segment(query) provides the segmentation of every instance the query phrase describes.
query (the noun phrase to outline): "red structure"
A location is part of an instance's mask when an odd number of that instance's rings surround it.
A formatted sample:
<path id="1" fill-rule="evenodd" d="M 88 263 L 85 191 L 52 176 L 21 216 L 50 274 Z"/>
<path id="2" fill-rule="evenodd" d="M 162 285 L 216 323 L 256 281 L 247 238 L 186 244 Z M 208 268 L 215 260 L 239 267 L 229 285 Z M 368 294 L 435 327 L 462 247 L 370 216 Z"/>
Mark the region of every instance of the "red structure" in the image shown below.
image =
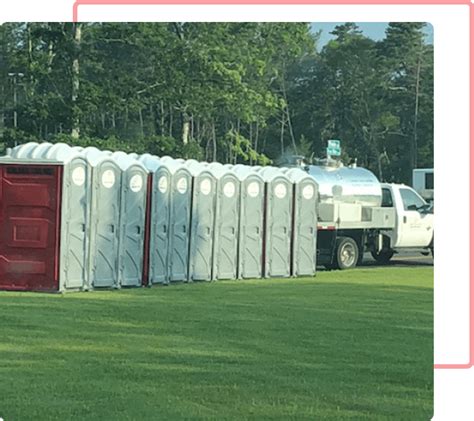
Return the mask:
<path id="1" fill-rule="evenodd" d="M 59 254 L 61 187 L 62 167 L 55 165 L 26 165 L 0 164 L 0 289 L 15 290 L 55 291 L 59 290 Z"/>

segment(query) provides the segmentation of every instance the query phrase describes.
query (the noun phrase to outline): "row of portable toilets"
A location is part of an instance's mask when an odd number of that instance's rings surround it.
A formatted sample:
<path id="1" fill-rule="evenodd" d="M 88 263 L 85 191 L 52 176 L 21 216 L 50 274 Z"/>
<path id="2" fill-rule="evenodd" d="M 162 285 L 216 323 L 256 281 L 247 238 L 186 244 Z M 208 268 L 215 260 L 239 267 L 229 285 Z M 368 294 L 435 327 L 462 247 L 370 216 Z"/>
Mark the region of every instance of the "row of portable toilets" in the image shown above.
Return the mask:
<path id="1" fill-rule="evenodd" d="M 65 144 L 29 143 L 12 148 L 0 161 L 0 288 L 36 290 L 81 290 L 160 284 L 182 281 L 300 276 L 314 274 L 316 267 L 317 183 L 302 170 L 210 163 L 120 152 L 101 151 L 94 147 L 71 147 Z"/>

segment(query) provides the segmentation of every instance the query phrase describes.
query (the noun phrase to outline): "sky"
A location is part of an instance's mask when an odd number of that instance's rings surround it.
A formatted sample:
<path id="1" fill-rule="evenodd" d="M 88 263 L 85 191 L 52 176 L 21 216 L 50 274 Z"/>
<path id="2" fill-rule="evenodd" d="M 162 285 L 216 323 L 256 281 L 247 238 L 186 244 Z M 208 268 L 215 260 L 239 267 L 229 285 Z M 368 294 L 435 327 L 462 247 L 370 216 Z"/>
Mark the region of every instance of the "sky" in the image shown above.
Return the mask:
<path id="1" fill-rule="evenodd" d="M 356 23 L 362 31 L 364 35 L 377 41 L 383 39 L 385 36 L 385 30 L 389 23 L 379 22 L 356 22 Z M 335 26 L 345 23 L 343 22 L 334 22 L 318 23 L 312 23 L 312 27 L 315 32 L 322 30 L 322 32 L 318 47 L 318 51 L 330 40 L 335 37 L 329 33 L 334 29 Z M 433 43 L 433 28 L 429 23 L 424 30 L 426 34 L 428 43 Z"/>

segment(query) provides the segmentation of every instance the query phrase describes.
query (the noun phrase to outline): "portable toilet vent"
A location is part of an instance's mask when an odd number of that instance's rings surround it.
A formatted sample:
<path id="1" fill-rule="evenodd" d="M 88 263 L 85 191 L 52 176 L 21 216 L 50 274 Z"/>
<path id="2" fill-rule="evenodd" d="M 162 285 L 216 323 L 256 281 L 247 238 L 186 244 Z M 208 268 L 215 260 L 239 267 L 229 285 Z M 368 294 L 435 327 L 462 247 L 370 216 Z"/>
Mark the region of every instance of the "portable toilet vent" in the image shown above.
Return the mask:
<path id="1" fill-rule="evenodd" d="M 0 157 L 0 223 L 2 227 L 0 234 L 0 288 L 14 290 L 59 291 L 86 289 L 88 284 L 87 277 L 87 234 L 89 223 L 90 172 L 86 161 L 80 152 L 64 144 L 30 143 L 13 148 L 8 156 Z"/>
<path id="2" fill-rule="evenodd" d="M 265 208 L 264 225 L 265 229 L 264 244 L 264 277 L 287 277 L 291 276 L 290 266 L 291 262 L 292 214 L 292 183 L 286 175 L 281 172 L 278 168 L 272 167 L 265 167 L 258 171 L 263 178 L 266 184 L 265 193 Z"/>
<path id="3" fill-rule="evenodd" d="M 300 168 L 295 168 L 285 172 L 286 174 L 293 183 L 293 212 L 292 265 L 292 275 L 297 276 L 310 275 L 314 275 L 316 270 L 317 248 L 318 186 L 315 180 Z"/>
<path id="4" fill-rule="evenodd" d="M 260 278 L 262 275 L 264 228 L 264 211 L 265 185 L 262 177 L 251 169 L 251 167 L 241 166 L 236 166 L 233 170 L 239 179 L 241 184 L 240 193 L 240 203 L 238 261 L 238 270 L 237 275 L 239 279 L 244 278 Z"/>

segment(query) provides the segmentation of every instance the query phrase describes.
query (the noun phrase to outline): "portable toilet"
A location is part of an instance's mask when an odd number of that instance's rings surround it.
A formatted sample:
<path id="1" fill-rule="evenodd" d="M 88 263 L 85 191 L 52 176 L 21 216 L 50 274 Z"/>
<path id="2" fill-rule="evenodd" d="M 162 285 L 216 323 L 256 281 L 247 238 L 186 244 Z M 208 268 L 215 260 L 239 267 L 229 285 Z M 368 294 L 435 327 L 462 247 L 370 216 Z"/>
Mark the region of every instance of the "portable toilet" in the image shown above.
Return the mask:
<path id="1" fill-rule="evenodd" d="M 264 212 L 265 186 L 263 178 L 257 173 L 251 170 L 251 167 L 241 166 L 233 170 L 240 180 L 240 203 L 238 261 L 238 270 L 237 274 L 239 279 L 258 278 L 262 277 L 263 248 L 264 240 Z"/>
<path id="2" fill-rule="evenodd" d="M 174 165 L 171 160 L 169 163 L 162 163 L 158 157 L 149 155 L 140 157 L 140 160 L 150 172 L 152 175 L 152 186 L 150 216 L 149 265 L 149 284 L 164 284 L 169 282 L 169 264 L 170 232 L 170 219 L 172 180 L 172 175 L 169 167 Z"/>
<path id="3" fill-rule="evenodd" d="M 276 167 L 266 167 L 259 170 L 259 173 L 263 178 L 265 182 L 265 206 L 264 225 L 265 229 L 264 240 L 264 277 L 287 277 L 291 276 L 291 260 L 292 218 L 292 181 Z"/>
<path id="4" fill-rule="evenodd" d="M 145 247 L 145 240 L 147 216 L 148 186 L 148 171 L 142 163 L 131 156 L 122 152 L 115 152 L 111 156 L 121 169 L 121 176 L 120 180 L 121 185 L 120 200 L 120 216 L 118 264 L 118 282 L 120 286 L 141 286 L 143 281 L 144 265 L 146 263 L 145 254 L 149 247 Z"/>
<path id="5" fill-rule="evenodd" d="M 78 290 L 87 288 L 87 233 L 89 222 L 90 173 L 87 162 L 81 154 L 64 144 L 35 144 L 30 143 L 13 148 L 8 156 L 0 158 L 0 221 L 2 228 L 0 232 L 0 289 L 50 291 Z"/>
<path id="6" fill-rule="evenodd" d="M 170 282 L 181 281 L 188 281 L 189 266 L 189 250 L 191 226 L 191 212 L 193 179 L 190 171 L 182 164 L 175 162 L 169 167 L 171 172 L 171 192 L 169 245 L 168 266 L 168 278 Z"/>
<path id="7" fill-rule="evenodd" d="M 193 177 L 192 209 L 191 218 L 190 247 L 189 264 L 189 280 L 212 280 L 212 262 L 215 214 L 217 180 L 212 170 L 196 162 L 185 162 Z"/>
<path id="8" fill-rule="evenodd" d="M 94 148 L 85 148 L 84 152 L 88 161 L 92 168 L 92 184 L 90 241 L 89 254 L 89 284 L 90 288 L 113 287 L 119 287 L 118 267 L 121 202 L 121 169 L 113 157 L 109 156 Z"/>
<path id="9" fill-rule="evenodd" d="M 215 222 L 212 263 L 213 261 L 213 279 L 237 279 L 238 255 L 238 240 L 240 209 L 240 181 L 236 174 L 230 170 L 223 167 L 221 164 L 214 163 L 210 165 L 211 171 L 217 179 L 216 201 Z"/>
<path id="10" fill-rule="evenodd" d="M 317 256 L 317 234 L 318 202 L 318 186 L 314 178 L 301 169 L 295 168 L 287 171 L 286 174 L 293 183 L 293 227 L 292 231 L 293 235 L 292 242 L 292 276 L 314 275 L 316 270 Z"/>

